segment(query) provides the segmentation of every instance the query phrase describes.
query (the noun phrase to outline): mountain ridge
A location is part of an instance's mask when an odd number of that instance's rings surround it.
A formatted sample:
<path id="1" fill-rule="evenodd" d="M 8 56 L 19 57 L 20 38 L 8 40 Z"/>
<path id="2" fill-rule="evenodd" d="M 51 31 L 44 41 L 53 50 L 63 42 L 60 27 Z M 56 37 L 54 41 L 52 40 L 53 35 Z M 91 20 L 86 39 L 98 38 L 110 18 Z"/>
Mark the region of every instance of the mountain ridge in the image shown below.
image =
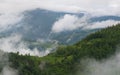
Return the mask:
<path id="1" fill-rule="evenodd" d="M 79 42 L 73 45 L 66 46 L 62 46 L 58 47 L 56 51 L 46 56 L 40 58 L 38 57 L 28 55 L 22 56 L 24 55 L 17 55 L 20 53 L 14 54 L 15 53 L 10 53 L 10 62 L 12 62 L 11 67 L 13 67 L 19 70 L 19 75 L 53 75 L 75 75 L 75 74 L 78 69 L 79 68 L 81 72 L 85 69 L 84 68 L 82 64 L 80 64 L 81 60 L 81 59 L 86 58 L 92 58 L 100 61 L 109 57 L 111 57 L 111 55 L 114 55 L 116 51 L 116 47 L 119 43 L 120 45 L 120 24 L 117 24 L 117 25 L 103 29 L 89 35 L 85 38 Z M 79 64 L 79 67 L 76 66 L 78 66 Z"/>

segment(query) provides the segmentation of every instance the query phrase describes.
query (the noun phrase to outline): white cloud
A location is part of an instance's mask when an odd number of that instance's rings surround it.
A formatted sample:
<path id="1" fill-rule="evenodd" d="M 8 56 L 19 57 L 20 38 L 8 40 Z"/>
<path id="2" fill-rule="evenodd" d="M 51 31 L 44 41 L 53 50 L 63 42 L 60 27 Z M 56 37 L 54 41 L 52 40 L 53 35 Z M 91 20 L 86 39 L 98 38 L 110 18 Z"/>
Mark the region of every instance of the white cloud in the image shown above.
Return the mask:
<path id="1" fill-rule="evenodd" d="M 55 32 L 59 32 L 72 30 L 76 29 L 78 26 L 78 24 L 76 24 L 78 19 L 78 17 L 73 15 L 66 14 L 63 18 L 61 18 L 57 21 L 55 22 L 52 28 L 52 31 Z"/>
<path id="2" fill-rule="evenodd" d="M 53 50 L 55 47 L 56 49 L 56 44 L 54 44 L 49 48 L 48 48 L 45 50 L 43 50 L 41 51 L 36 48 L 32 49 L 32 51 L 29 47 L 29 44 L 28 43 L 23 41 L 22 38 L 22 36 L 15 34 L 17 35 L 12 35 L 8 37 L 4 37 L 0 39 L 0 50 L 4 51 L 5 52 L 11 52 L 15 53 L 19 52 L 20 55 L 30 54 L 32 56 L 40 56 L 41 57 L 46 55 L 50 53 L 52 49 Z"/>
<path id="3" fill-rule="evenodd" d="M 0 32 L 1 32 L 10 28 L 15 25 L 22 20 L 23 16 L 21 16 L 13 14 L 1 14 L 0 17 Z"/>
<path id="4" fill-rule="evenodd" d="M 67 14 L 65 15 L 53 24 L 52 28 L 52 32 L 54 33 L 58 33 L 66 31 L 70 31 L 81 28 L 81 29 L 85 30 L 89 30 L 102 28 L 106 28 L 106 27 L 115 25 L 119 23 L 120 23 L 120 21 L 110 20 L 102 21 L 98 22 L 94 22 L 90 23 L 88 22 L 90 19 L 92 17 L 87 14 L 84 16 L 80 18 L 74 15 Z"/>
<path id="5" fill-rule="evenodd" d="M 84 73 L 82 74 L 87 75 L 120 75 L 120 53 L 119 52 L 114 56 L 113 56 L 108 59 L 102 61 L 98 61 L 96 60 L 90 59 L 86 61 L 87 60 L 83 61 L 83 64 L 87 67 L 84 69 L 86 69 Z"/>
<path id="6" fill-rule="evenodd" d="M 106 27 L 115 25 L 119 23 L 120 23 L 120 21 L 108 20 L 107 21 L 97 22 L 89 24 L 83 27 L 83 29 L 93 29 L 106 28 Z"/>
<path id="7" fill-rule="evenodd" d="M 87 20 L 90 18 L 87 16 L 83 16 L 85 17 L 80 18 L 74 15 L 67 14 L 65 15 L 53 24 L 52 31 L 52 32 L 57 33 L 65 31 L 71 31 L 77 29 L 81 27 L 83 27 L 87 24 Z"/>
<path id="8" fill-rule="evenodd" d="M 18 75 L 18 71 L 8 66 L 5 66 L 0 74 L 1 75 Z"/>

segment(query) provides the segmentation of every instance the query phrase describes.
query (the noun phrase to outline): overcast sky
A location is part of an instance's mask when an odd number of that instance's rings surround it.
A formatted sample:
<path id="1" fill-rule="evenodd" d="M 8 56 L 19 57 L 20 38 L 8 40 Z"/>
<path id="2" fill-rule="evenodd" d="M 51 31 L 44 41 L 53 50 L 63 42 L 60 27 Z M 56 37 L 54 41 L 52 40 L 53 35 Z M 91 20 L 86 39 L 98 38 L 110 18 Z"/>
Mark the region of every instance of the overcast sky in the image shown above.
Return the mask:
<path id="1" fill-rule="evenodd" d="M 85 12 L 89 13 L 94 16 L 107 15 L 115 15 L 120 16 L 120 0 L 0 0 L 0 31 L 3 31 L 11 27 L 11 25 L 14 25 L 19 22 L 24 18 L 24 14 L 23 16 L 22 12 L 36 9 L 37 8 L 49 10 L 55 11 L 60 12 L 58 11 L 66 12 L 77 13 L 81 12 Z M 59 26 L 56 25 L 58 25 L 60 26 L 65 29 L 61 29 L 60 31 L 63 30 L 69 30 L 65 28 L 64 28 L 64 24 L 67 22 L 67 18 L 70 17 L 70 19 L 68 19 L 69 20 L 73 20 L 72 22 L 77 22 L 75 20 L 77 20 L 77 17 L 73 15 L 74 16 L 69 15 L 67 16 L 64 16 L 63 19 L 58 20 L 60 21 L 55 22 L 55 26 L 52 27 L 54 27 L 53 30 L 57 30 L 54 28 Z M 73 24 L 71 23 L 71 26 L 67 27 L 71 30 L 72 30 L 76 28 L 72 26 L 75 24 L 73 23 Z M 73 29 L 70 29 L 70 27 L 72 27 L 73 27 L 74 28 Z M 57 24 L 60 23 L 61 23 L 62 21 L 63 24 Z M 76 25 L 77 27 L 81 25 Z M 65 23 L 63 23 L 63 21 L 65 21 Z"/>

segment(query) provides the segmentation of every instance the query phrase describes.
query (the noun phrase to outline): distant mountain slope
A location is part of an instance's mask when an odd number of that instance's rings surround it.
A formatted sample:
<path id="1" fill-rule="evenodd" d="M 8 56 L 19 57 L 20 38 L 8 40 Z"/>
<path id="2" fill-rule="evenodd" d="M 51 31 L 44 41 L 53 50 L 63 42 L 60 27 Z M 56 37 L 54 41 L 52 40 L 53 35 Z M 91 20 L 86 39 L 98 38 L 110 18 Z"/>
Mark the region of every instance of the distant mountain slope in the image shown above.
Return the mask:
<path id="1" fill-rule="evenodd" d="M 82 58 L 93 58 L 97 60 L 101 60 L 109 57 L 114 54 L 116 50 L 116 46 L 120 44 L 120 24 L 118 24 L 115 26 L 109 27 L 105 29 L 99 30 L 99 31 L 89 35 L 81 41 L 73 45 L 67 46 L 60 46 L 56 51 L 52 53 L 47 56 L 39 58 L 39 57 L 30 56 L 28 55 L 24 56 L 12 53 L 10 55 L 10 62 L 12 62 L 11 66 L 19 70 L 19 75 L 74 75 L 78 68 L 78 63 L 79 65 L 80 70 L 83 71 L 84 69 L 84 65 L 80 64 Z"/>
<path id="2" fill-rule="evenodd" d="M 99 29 L 86 30 L 80 29 L 82 28 L 78 28 L 75 30 L 62 32 L 60 33 L 51 33 L 51 30 L 53 25 L 56 21 L 62 17 L 67 14 L 72 15 L 74 15 L 80 18 L 84 16 L 86 16 L 87 13 L 85 12 L 72 13 L 58 12 L 51 11 L 47 10 L 37 9 L 36 10 L 28 11 L 24 12 L 24 19 L 15 26 L 10 29 L 5 31 L 5 32 L 0 33 L 2 37 L 3 36 L 8 36 L 12 34 L 19 34 L 23 35 L 23 38 L 29 40 L 35 40 L 35 41 L 39 39 L 44 39 L 55 40 L 62 44 L 71 44 L 75 43 L 83 38 L 89 34 L 94 32 L 98 30 Z M 108 16 L 104 16 L 92 17 L 88 19 L 88 23 L 89 21 L 90 23 L 103 21 L 110 20 L 120 21 L 120 17 L 118 16 L 114 16 L 110 15 Z M 90 16 L 92 15 L 87 15 Z"/>

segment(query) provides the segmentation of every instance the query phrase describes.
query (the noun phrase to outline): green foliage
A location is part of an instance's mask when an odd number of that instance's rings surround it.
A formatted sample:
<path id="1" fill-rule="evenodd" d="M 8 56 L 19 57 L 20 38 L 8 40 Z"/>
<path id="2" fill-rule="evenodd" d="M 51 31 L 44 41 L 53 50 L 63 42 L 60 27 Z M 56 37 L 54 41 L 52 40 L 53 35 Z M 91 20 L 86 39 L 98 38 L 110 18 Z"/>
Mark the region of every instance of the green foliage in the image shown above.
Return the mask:
<path id="1" fill-rule="evenodd" d="M 79 42 L 73 45 L 69 46 L 61 46 L 55 51 L 57 52 L 52 53 L 47 56 L 43 57 L 37 57 L 26 55 L 25 56 L 12 53 L 10 55 L 11 66 L 19 70 L 20 75 L 75 75 L 75 71 L 77 71 L 75 66 L 81 62 L 79 61 L 83 58 L 93 58 L 97 60 L 101 60 L 106 58 L 109 57 L 114 54 L 116 50 L 116 46 L 120 43 L 120 24 L 118 24 L 118 25 L 110 27 L 107 28 L 94 33 L 86 37 L 86 38 Z M 81 69 L 82 71 L 82 66 Z"/>

